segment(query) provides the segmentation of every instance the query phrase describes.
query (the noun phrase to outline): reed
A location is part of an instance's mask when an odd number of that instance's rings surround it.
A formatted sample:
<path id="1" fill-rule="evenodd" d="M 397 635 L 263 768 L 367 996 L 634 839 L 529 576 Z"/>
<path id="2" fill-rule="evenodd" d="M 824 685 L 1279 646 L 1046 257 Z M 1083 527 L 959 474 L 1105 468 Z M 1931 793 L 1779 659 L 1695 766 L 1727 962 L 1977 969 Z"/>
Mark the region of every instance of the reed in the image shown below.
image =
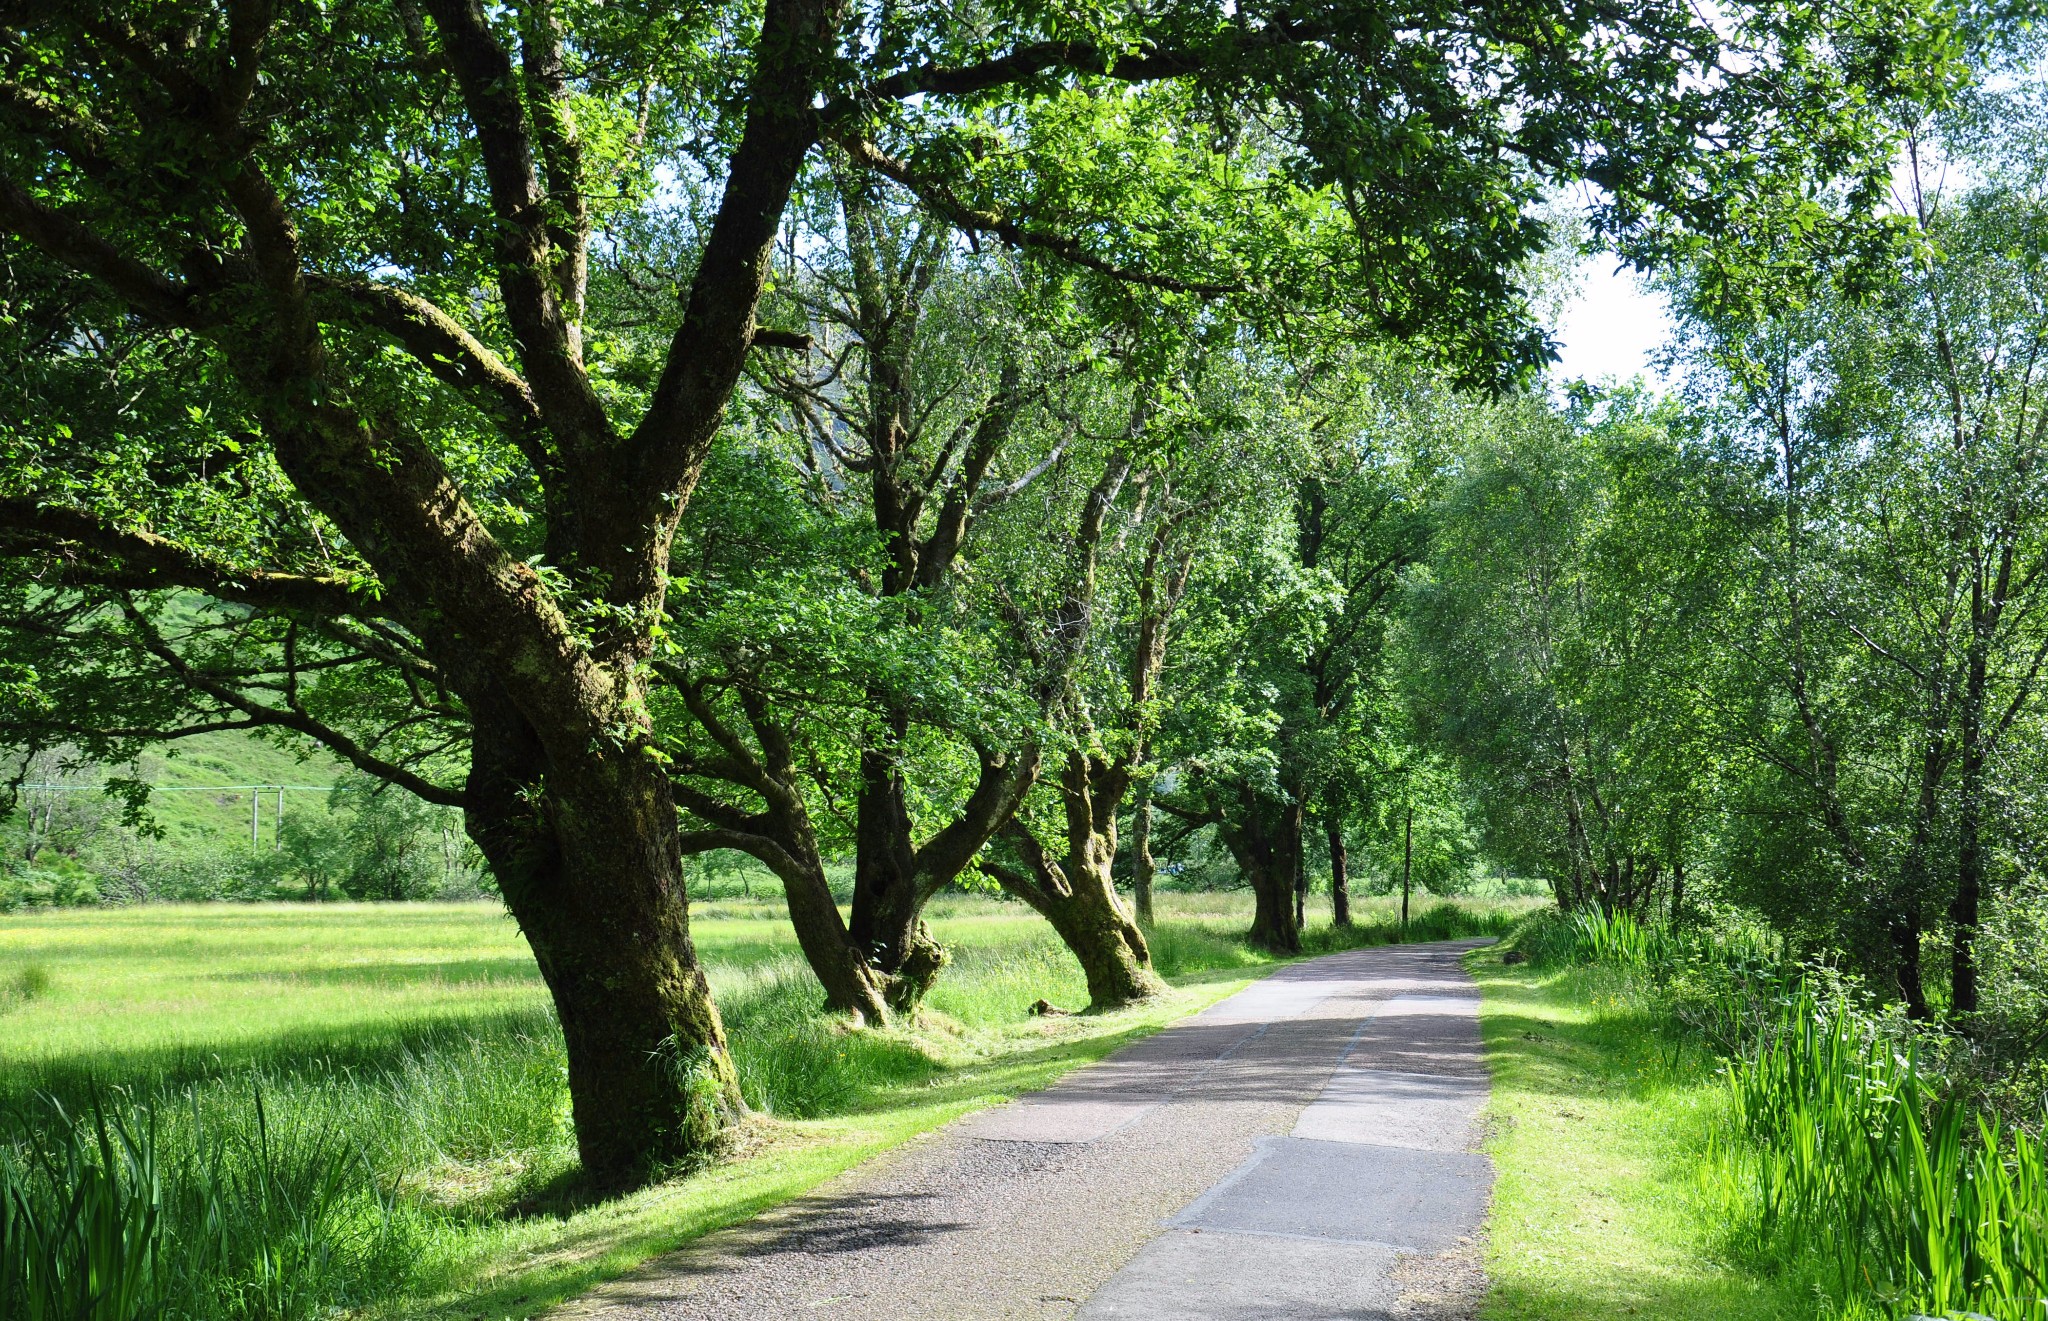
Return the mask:
<path id="1" fill-rule="evenodd" d="M 1723 1144 L 1709 1163 L 1709 1174 L 1753 1250 L 1766 1259 L 1811 1270 L 1846 1315 L 1985 1315 L 2004 1321 L 2048 1321 L 2048 1170 L 2040 1140 L 2022 1131 L 2007 1132 L 1927 1074 L 1915 1042 L 1898 1042 L 1843 999 L 1824 999 L 1804 984 L 1784 1000 L 1773 1027 L 1725 1069 L 1739 1143 Z"/>

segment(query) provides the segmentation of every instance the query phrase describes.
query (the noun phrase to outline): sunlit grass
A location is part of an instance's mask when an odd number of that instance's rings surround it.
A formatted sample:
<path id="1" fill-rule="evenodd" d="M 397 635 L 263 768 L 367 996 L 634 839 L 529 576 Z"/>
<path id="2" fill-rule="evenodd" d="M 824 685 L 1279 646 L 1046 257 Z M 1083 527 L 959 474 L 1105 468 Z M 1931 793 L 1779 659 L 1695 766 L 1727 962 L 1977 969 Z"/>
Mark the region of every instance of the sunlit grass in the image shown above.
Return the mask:
<path id="1" fill-rule="evenodd" d="M 1488 1222 L 1487 1267 L 1493 1286 L 1481 1314 L 1485 1321 L 1599 1321 L 1604 1318 L 1714 1318 L 1718 1321 L 1773 1321 L 1815 1317 L 1816 1301 L 1790 1283 L 1763 1278 L 1720 1256 L 1716 1206 L 1699 1179 L 1713 1134 L 1726 1127 L 1727 1092 L 1709 1060 L 1668 1033 L 1666 1023 L 1632 995 L 1625 972 L 1601 967 L 1548 968 L 1503 965 L 1500 951 L 1488 948 L 1467 957 L 1483 991 L 1481 1023 L 1493 1078 L 1488 1149 L 1498 1170 L 1493 1209 Z"/>

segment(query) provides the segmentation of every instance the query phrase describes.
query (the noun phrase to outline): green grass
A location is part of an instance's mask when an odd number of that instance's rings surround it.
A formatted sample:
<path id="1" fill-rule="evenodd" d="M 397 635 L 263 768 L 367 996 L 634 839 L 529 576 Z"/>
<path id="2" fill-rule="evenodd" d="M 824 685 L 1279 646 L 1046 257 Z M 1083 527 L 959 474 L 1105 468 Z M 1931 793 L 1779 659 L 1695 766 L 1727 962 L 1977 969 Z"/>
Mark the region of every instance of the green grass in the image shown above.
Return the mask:
<path id="1" fill-rule="evenodd" d="M 693 932 L 726 1018 L 743 1087 L 755 1112 L 730 1160 L 625 1197 L 589 1205 L 578 1195 L 560 1040 L 523 938 L 494 904 L 195 905 L 46 911 L 0 919 L 0 985 L 35 985 L 0 1008 L 0 1117 L 0 1134 L 54 1123 L 35 1093 L 54 1094 L 74 1113 L 98 1099 L 147 1110 L 165 1153 L 221 1152 L 212 1184 L 270 1180 L 260 1104 L 296 1184 L 321 1190 L 302 1237 L 334 1236 L 351 1246 L 323 1267 L 326 1294 L 374 1317 L 526 1317 L 661 1252 L 801 1193 L 857 1162 L 968 1111 L 1035 1088 L 1241 986 L 1273 962 L 1237 940 L 1250 915 L 1245 895 L 1165 895 L 1154 940 L 1158 965 L 1178 988 L 1170 997 L 1120 1014 L 1038 1018 L 1026 1011 L 1040 996 L 1074 1009 L 1087 1001 L 1082 974 L 1045 925 L 1021 906 L 978 897 L 945 897 L 931 908 L 932 927 L 956 954 L 916 1028 L 851 1033 L 816 1012 L 817 992 L 776 902 L 731 900 L 693 906 Z M 1505 929 L 1527 904 L 1511 901 L 1417 915 L 1415 937 Z M 1365 900 L 1351 932 L 1310 928 L 1311 952 L 1393 938 L 1391 902 Z M 319 1160 L 337 1134 L 359 1155 L 345 1189 L 323 1187 Z"/>
<path id="2" fill-rule="evenodd" d="M 1481 1025 L 1493 1078 L 1488 1149 L 1499 1172 L 1488 1227 L 1487 1262 L 1492 1288 L 1481 1314 L 1484 1321 L 1600 1321 L 1604 1318 L 1715 1318 L 1720 1321 L 1810 1318 L 1818 1313 L 1815 1299 L 1792 1284 L 1761 1277 L 1736 1265 L 1699 1172 L 1708 1165 L 1712 1135 L 1728 1131 L 1728 1093 L 1709 1060 L 1670 1032 L 1667 1023 L 1633 993 L 1627 972 L 1615 968 L 1506 966 L 1499 947 L 1474 952 L 1466 962 L 1482 987 Z"/>

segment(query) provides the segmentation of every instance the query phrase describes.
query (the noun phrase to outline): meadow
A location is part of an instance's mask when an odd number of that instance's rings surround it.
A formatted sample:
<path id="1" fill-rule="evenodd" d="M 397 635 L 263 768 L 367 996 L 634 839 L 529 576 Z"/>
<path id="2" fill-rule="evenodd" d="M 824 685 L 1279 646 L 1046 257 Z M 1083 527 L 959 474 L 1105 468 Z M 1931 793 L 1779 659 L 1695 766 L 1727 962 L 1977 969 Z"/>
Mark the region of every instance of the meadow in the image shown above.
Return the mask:
<path id="1" fill-rule="evenodd" d="M 134 1146 L 166 1190 L 158 1213 L 185 1315 L 290 1319 L 346 1310 L 365 1317 L 524 1317 L 698 1235 L 796 1195 L 855 1162 L 968 1111 L 1031 1089 L 1238 988 L 1273 962 L 1237 939 L 1250 917 L 1247 895 L 1162 894 L 1154 960 L 1176 989 L 1156 1002 L 1111 1015 L 1032 1016 L 1037 998 L 1076 1009 L 1087 1000 L 1079 969 L 1041 921 L 1020 906 L 976 895 L 945 896 L 932 907 L 932 928 L 956 955 L 914 1026 L 852 1033 L 825 1015 L 777 903 L 733 898 L 693 906 L 693 931 L 724 1013 L 751 1116 L 723 1158 L 625 1197 L 592 1201 L 579 1186 L 559 1035 L 523 937 L 497 904 L 176 905 L 58 910 L 0 918 L 0 1136 L 48 1161 L 63 1157 L 62 1134 L 83 1135 L 68 1159 L 105 1166 Z M 1530 903 L 1511 899 L 1436 906 L 1417 915 L 1412 939 L 1504 930 Z M 1309 953 L 1397 938 L 1392 901 L 1363 900 L 1352 930 L 1310 927 Z M 99 1158 L 89 1113 L 111 1116 L 106 1159 Z"/>

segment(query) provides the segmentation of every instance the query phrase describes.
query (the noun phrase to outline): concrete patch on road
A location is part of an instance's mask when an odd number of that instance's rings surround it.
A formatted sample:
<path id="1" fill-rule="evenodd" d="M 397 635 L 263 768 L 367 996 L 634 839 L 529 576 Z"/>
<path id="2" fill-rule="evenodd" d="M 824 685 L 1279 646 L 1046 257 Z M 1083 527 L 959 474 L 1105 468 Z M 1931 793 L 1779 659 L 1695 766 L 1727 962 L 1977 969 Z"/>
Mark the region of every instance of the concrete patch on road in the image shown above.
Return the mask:
<path id="1" fill-rule="evenodd" d="M 1305 1013 L 1347 986 L 1339 980 L 1288 978 L 1275 974 L 1194 1016 L 1191 1022 L 1204 1025 L 1251 1024 L 1285 1020 Z"/>
<path id="2" fill-rule="evenodd" d="M 1159 1101 L 1147 1098 L 1107 1098 L 1095 1095 L 1056 1095 L 1047 1093 L 975 1114 L 960 1123 L 957 1130 L 962 1136 L 988 1141 L 1076 1144 L 1092 1142 L 1117 1130 L 1154 1108 Z"/>
<path id="3" fill-rule="evenodd" d="M 1301 1113 L 1291 1134 L 1296 1138 L 1323 1141 L 1375 1144 L 1441 1152 L 1466 1152 L 1472 1148 L 1476 1116 L 1488 1096 L 1485 1079 L 1441 1074 L 1416 1074 L 1347 1067 L 1338 1070 L 1320 1096 Z"/>
<path id="4" fill-rule="evenodd" d="M 1288 1138 L 1264 1138 L 1252 1158 L 1169 1222 L 1173 1227 L 1368 1243 L 1426 1253 L 1443 1251 L 1473 1232 L 1484 1216 L 1493 1173 L 1485 1156 L 1353 1143 Z"/>
<path id="5" fill-rule="evenodd" d="M 1393 1321 L 1399 1290 L 1391 1276 L 1399 1251 L 1375 1244 L 1175 1229 L 1149 1242 L 1117 1276 L 1093 1295 L 1077 1314 L 1081 1321 Z"/>

